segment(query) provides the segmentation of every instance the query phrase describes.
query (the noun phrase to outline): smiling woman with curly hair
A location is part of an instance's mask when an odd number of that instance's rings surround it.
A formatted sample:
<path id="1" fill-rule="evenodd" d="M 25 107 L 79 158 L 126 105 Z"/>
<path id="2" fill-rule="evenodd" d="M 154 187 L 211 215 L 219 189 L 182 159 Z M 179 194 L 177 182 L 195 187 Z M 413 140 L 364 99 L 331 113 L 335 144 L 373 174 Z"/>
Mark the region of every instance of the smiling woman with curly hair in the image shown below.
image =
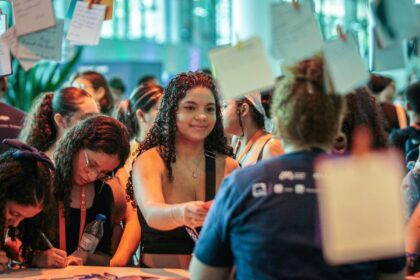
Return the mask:
<path id="1" fill-rule="evenodd" d="M 223 131 L 218 93 L 212 78 L 207 74 L 200 72 L 190 72 L 177 75 L 169 84 L 164 92 L 156 119 L 144 142 L 140 144 L 138 151 L 139 155 L 133 166 L 132 175 L 132 183 L 128 187 L 128 195 L 132 200 L 136 200 L 139 206 L 139 217 L 142 231 L 141 238 L 141 247 L 142 265 L 153 267 L 178 267 L 187 268 L 194 245 L 193 241 L 188 235 L 186 227 L 194 232 L 193 228 L 201 226 L 208 212 L 208 204 L 203 202 L 213 199 L 223 177 L 238 166 L 232 158 L 232 150 L 226 143 Z"/>

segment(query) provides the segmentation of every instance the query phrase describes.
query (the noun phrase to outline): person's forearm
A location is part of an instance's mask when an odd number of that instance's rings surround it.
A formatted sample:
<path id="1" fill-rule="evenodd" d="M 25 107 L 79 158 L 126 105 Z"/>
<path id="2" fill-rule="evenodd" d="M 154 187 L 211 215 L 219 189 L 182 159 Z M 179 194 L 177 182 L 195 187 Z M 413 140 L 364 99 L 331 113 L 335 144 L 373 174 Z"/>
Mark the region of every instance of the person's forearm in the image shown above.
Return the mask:
<path id="1" fill-rule="evenodd" d="M 139 244 L 141 232 L 140 231 L 140 227 L 138 221 L 133 220 L 126 223 L 122 236 L 117 249 L 112 259 L 111 258 L 110 266 L 115 266 L 119 267 L 123 266 L 127 266 L 128 263 L 131 257 L 137 248 Z"/>
<path id="2" fill-rule="evenodd" d="M 155 203 L 151 203 L 147 205 L 142 213 L 148 225 L 153 228 L 159 230 L 172 230 L 176 228 L 184 225 L 183 211 L 184 203 L 176 204 Z"/>

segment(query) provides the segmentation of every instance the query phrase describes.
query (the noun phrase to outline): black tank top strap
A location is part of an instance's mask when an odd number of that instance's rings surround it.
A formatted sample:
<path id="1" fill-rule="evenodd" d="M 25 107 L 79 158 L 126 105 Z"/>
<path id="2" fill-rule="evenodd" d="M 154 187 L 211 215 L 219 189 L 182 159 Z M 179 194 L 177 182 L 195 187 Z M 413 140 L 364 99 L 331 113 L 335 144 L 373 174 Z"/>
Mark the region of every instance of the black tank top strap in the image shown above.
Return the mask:
<path id="1" fill-rule="evenodd" d="M 214 199 L 216 190 L 216 154 L 212 152 L 206 150 L 205 157 L 205 201 L 208 201 Z"/>

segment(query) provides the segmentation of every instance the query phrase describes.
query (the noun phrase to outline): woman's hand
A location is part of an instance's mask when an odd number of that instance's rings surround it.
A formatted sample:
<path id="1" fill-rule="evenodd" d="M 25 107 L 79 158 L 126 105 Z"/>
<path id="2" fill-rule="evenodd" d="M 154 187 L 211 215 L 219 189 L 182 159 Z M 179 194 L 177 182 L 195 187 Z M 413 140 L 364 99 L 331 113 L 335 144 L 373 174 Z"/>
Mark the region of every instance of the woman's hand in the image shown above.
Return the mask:
<path id="1" fill-rule="evenodd" d="M 78 249 L 72 253 L 67 259 L 67 265 L 72 265 L 81 266 L 85 264 L 88 258 L 89 254 L 88 252 Z"/>
<path id="2" fill-rule="evenodd" d="M 38 253 L 34 256 L 32 263 L 34 266 L 44 268 L 63 268 L 67 266 L 67 253 L 64 251 L 56 248 L 52 248 Z"/>
<path id="3" fill-rule="evenodd" d="M 192 201 L 183 204 L 183 215 L 184 225 L 191 227 L 197 227 L 202 226 L 209 210 L 207 206 L 206 208 L 206 203 L 202 201 Z"/>
<path id="4" fill-rule="evenodd" d="M 4 272 L 7 268 L 8 266 L 9 258 L 7 256 L 5 251 L 1 250 L 0 251 L 0 273 Z"/>

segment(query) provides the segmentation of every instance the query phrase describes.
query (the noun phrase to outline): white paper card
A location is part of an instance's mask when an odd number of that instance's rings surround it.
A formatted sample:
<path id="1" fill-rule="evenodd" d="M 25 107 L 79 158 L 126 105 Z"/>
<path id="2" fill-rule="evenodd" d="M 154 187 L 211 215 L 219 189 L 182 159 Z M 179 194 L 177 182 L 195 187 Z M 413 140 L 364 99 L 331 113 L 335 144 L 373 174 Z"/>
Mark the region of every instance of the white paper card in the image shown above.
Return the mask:
<path id="1" fill-rule="evenodd" d="M 331 78 L 336 92 L 340 94 L 347 94 L 352 90 L 366 83 L 369 78 L 369 74 L 359 53 L 356 42 L 352 36 L 347 36 L 345 40 L 338 39 L 338 40 L 327 42 L 324 46 L 324 55 L 329 74 Z"/>
<path id="2" fill-rule="evenodd" d="M 405 225 L 403 200 L 400 188 L 400 183 L 403 177 L 403 168 L 400 156 L 392 152 L 383 152 L 381 153 L 372 153 L 361 156 L 320 160 L 316 165 L 319 200 L 319 207 L 321 223 L 321 231 L 324 257 L 330 264 L 345 264 L 395 256 L 404 254 L 404 247 Z"/>
<path id="3" fill-rule="evenodd" d="M 30 50 L 24 46 L 19 43 L 16 36 L 15 27 L 13 27 L 8 30 L 0 37 L 2 42 L 9 48 L 11 52 L 19 62 L 26 71 L 33 67 L 41 58 Z M 22 55 L 22 57 L 19 57 L 18 54 Z"/>
<path id="4" fill-rule="evenodd" d="M 18 59 L 19 59 L 19 53 L 21 56 L 21 58 L 31 59 L 32 60 L 38 60 L 42 58 L 38 56 L 29 49 L 22 45 L 18 42 L 14 26 L 7 30 L 1 37 L 2 41 L 8 46 L 12 54 Z"/>
<path id="5" fill-rule="evenodd" d="M 385 11 L 387 23 L 394 34 L 396 38 L 404 39 L 409 39 L 416 36 L 420 35 L 420 19 L 416 11 L 416 6 L 413 0 L 409 0 L 381 0 L 385 6 Z"/>
<path id="6" fill-rule="evenodd" d="M 73 44 L 82 45 L 96 45 L 99 43 L 99 39 L 101 27 L 104 19 L 106 9 L 105 5 L 94 4 L 89 10 L 88 3 L 78 1 L 75 8 L 68 32 L 67 36 L 67 40 L 71 41 Z"/>
<path id="7" fill-rule="evenodd" d="M 55 20 L 53 11 L 52 0 L 12 0 L 15 23 L 16 35 L 19 36 L 33 32 L 48 28 L 55 25 Z"/>
<path id="8" fill-rule="evenodd" d="M 10 51 L 8 47 L 4 42 L 0 40 L 0 76 L 10 75 L 12 73 L 12 69 Z M 0 34 L 4 34 L 6 32 L 7 26 L 7 17 L 5 14 L 1 14 L 0 17 Z"/>
<path id="9" fill-rule="evenodd" d="M 18 40 L 19 44 L 21 44 L 41 58 L 50 60 L 61 61 L 62 53 L 63 34 L 64 28 L 64 20 L 60 19 L 57 19 L 56 25 L 53 27 L 19 37 Z M 19 48 L 17 56 L 21 58 L 25 57 L 25 55 L 19 52 Z"/>
<path id="10" fill-rule="evenodd" d="M 272 18 L 272 48 L 275 55 L 283 59 L 286 63 L 290 64 L 309 57 L 322 49 L 323 42 L 320 29 L 314 15 L 309 2 L 300 4 L 300 8 L 296 10 L 291 3 L 282 2 L 282 3 L 273 4 L 271 12 Z"/>
<path id="11" fill-rule="evenodd" d="M 375 43 L 375 47 L 373 57 L 373 71 L 384 71 L 398 69 L 405 68 L 407 60 L 407 56 L 405 52 L 405 43 L 401 41 L 396 41 L 395 43 L 385 48 L 378 48 Z"/>
<path id="12" fill-rule="evenodd" d="M 209 56 L 221 94 L 227 99 L 240 97 L 251 92 L 267 89 L 273 86 L 275 80 L 268 61 L 263 49 L 262 44 L 260 39 L 255 37 L 243 42 L 238 46 L 225 47 L 214 49 L 209 52 Z"/>

